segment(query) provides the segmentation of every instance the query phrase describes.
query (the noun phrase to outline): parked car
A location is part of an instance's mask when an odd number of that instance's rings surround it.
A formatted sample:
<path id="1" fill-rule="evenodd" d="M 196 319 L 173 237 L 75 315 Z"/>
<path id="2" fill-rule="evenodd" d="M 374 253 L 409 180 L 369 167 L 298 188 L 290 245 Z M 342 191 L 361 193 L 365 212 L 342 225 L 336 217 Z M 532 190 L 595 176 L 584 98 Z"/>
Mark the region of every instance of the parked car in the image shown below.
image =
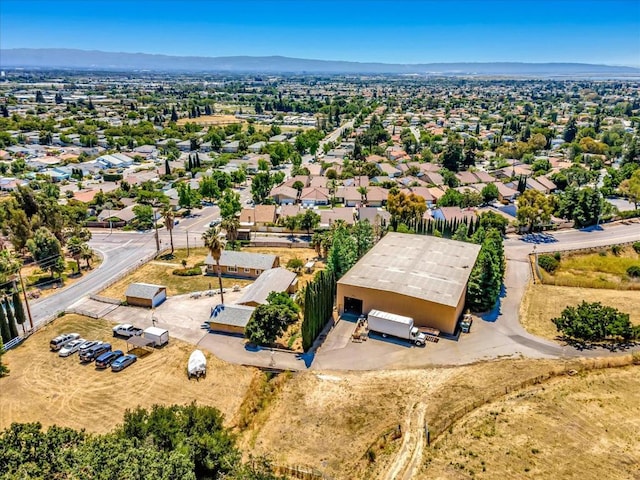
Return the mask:
<path id="1" fill-rule="evenodd" d="M 66 334 L 63 334 L 56 337 L 50 341 L 50 347 L 51 351 L 58 351 L 65 345 L 73 340 L 80 338 L 80 335 L 76 333 L 70 333 Z"/>
<path id="2" fill-rule="evenodd" d="M 79 339 L 73 340 L 64 345 L 59 351 L 59 357 L 65 357 L 69 356 L 78 351 L 80 347 L 86 341 L 80 337 Z"/>
<path id="3" fill-rule="evenodd" d="M 222 220 L 219 218 L 210 222 L 209 227 L 215 227 L 221 224 Z"/>
<path id="4" fill-rule="evenodd" d="M 119 324 L 113 328 L 113 336 L 120 336 L 128 338 L 132 336 L 139 336 L 143 334 L 143 329 L 135 327 L 130 324 Z"/>
<path id="5" fill-rule="evenodd" d="M 90 362 L 94 360 L 102 354 L 111 350 L 111 344 L 107 343 L 100 343 L 80 353 L 80 362 Z"/>
<path id="6" fill-rule="evenodd" d="M 79 347 L 78 351 L 80 353 L 96 345 L 104 342 L 96 340 L 85 340 Z"/>
<path id="7" fill-rule="evenodd" d="M 116 359 L 111 363 L 111 367 L 112 371 L 116 372 L 122 370 L 133 363 L 137 360 L 137 356 L 132 354 L 128 354 L 120 357 Z"/>
<path id="8" fill-rule="evenodd" d="M 112 363 L 114 361 L 118 358 L 123 356 L 125 354 L 120 350 L 117 350 L 104 353 L 97 358 L 96 357 L 95 365 L 97 369 L 105 369 L 109 367 Z"/>

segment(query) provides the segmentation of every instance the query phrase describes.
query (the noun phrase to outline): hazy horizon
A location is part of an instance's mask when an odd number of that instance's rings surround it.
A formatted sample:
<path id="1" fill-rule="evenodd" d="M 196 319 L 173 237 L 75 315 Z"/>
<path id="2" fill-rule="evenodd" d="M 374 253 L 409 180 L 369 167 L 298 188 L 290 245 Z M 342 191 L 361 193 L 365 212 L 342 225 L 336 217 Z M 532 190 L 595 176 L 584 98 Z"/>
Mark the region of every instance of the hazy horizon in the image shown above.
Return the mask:
<path id="1" fill-rule="evenodd" d="M 39 0 L 4 0 L 0 4 L 0 43 L 3 49 L 30 48 L 65 48 L 120 53 L 140 53 L 179 56 L 221 57 L 230 56 L 280 56 L 304 59 L 394 64 L 515 62 L 522 63 L 584 63 L 617 66 L 640 67 L 640 2 L 633 0 L 547 0 L 510 2 L 505 0 L 436 2 L 432 1 L 346 0 L 339 2 L 334 0 L 298 2 L 293 0 L 232 2 L 225 0 L 209 2 L 161 0 L 130 3 L 122 0 L 84 2 L 76 0 L 50 2 Z"/>

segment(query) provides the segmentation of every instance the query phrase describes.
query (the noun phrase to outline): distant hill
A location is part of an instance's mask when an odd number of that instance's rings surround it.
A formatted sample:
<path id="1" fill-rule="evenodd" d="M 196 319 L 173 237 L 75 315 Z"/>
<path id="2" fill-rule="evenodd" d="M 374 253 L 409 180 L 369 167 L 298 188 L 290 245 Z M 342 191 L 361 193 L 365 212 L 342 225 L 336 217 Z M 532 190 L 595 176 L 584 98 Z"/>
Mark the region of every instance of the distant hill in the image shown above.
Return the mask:
<path id="1" fill-rule="evenodd" d="M 0 49 L 0 68 L 16 67 L 31 68 L 64 68 L 106 70 L 144 70 L 174 72 L 243 72 L 270 73 L 394 74 L 471 75 L 536 76 L 640 76 L 640 68 L 576 63 L 520 63 L 514 62 L 395 64 L 302 59 L 278 56 L 255 57 L 249 56 L 217 57 L 174 56 L 138 53 L 125 53 L 79 50 L 75 49 L 20 49 Z"/>

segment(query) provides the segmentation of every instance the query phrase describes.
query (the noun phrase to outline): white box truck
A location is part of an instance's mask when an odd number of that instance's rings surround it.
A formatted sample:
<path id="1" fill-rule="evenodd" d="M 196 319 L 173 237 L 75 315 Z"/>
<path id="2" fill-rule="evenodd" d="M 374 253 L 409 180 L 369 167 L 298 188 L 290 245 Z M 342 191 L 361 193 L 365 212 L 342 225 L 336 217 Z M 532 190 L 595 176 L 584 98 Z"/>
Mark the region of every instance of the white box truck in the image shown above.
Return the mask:
<path id="1" fill-rule="evenodd" d="M 169 334 L 168 330 L 156 327 L 149 327 L 144 330 L 144 338 L 150 340 L 154 340 L 154 346 L 157 347 L 163 346 L 169 342 Z"/>
<path id="2" fill-rule="evenodd" d="M 418 346 L 423 346 L 426 341 L 426 335 L 418 330 L 414 325 L 412 318 L 381 311 L 375 309 L 370 311 L 367 318 L 369 330 L 382 334 L 383 338 L 389 335 L 399 338 L 408 340 L 414 343 Z"/>

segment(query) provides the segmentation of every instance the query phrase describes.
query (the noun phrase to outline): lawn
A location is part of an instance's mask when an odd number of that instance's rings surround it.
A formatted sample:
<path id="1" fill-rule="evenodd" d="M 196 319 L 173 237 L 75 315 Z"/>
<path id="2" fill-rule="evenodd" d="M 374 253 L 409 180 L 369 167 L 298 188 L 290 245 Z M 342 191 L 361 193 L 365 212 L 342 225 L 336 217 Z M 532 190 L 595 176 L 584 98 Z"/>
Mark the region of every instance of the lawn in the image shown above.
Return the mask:
<path id="1" fill-rule="evenodd" d="M 174 270 L 183 268 L 181 263 L 182 259 L 187 261 L 187 267 L 191 267 L 204 260 L 208 251 L 204 248 L 190 249 L 190 256 L 186 255 L 186 249 L 175 250 L 173 259 L 165 256 L 147 263 L 133 272 L 104 290 L 100 294 L 104 296 L 124 300 L 126 290 L 131 283 L 139 282 L 163 285 L 167 287 L 167 296 L 186 294 L 195 291 L 201 291 L 218 288 L 218 277 L 209 275 L 191 276 L 180 276 L 172 274 Z M 250 280 L 227 278 L 222 277 L 223 288 L 231 288 L 237 285 L 243 287 L 253 282 Z"/>
<path id="2" fill-rule="evenodd" d="M 609 289 L 634 290 L 640 290 L 640 280 L 630 278 L 625 271 L 632 265 L 640 266 L 640 254 L 636 253 L 631 246 L 626 246 L 616 256 L 611 248 L 601 249 L 597 251 L 588 253 L 563 253 L 558 268 L 553 275 L 540 268 L 543 283 L 549 285 Z"/>
<path id="3" fill-rule="evenodd" d="M 605 305 L 614 307 L 625 313 L 629 313 L 631 322 L 635 324 L 640 324 L 640 291 L 617 290 L 585 288 L 545 285 L 531 283 L 526 291 L 521 304 L 520 313 L 520 320 L 525 329 L 535 335 L 554 340 L 559 335 L 551 319 L 559 316 L 564 308 L 576 305 L 584 300 L 592 302 L 600 302 Z"/>
<path id="4" fill-rule="evenodd" d="M 2 358 L 10 370 L 9 376 L 0 379 L 0 428 L 6 428 L 13 422 L 40 422 L 47 426 L 54 424 L 101 433 L 112 430 L 122 419 L 125 410 L 141 406 L 147 408 L 154 404 L 184 404 L 196 401 L 200 404 L 216 406 L 225 416 L 228 425 L 233 421 L 248 386 L 256 374 L 254 369 L 228 364 L 207 353 L 209 375 L 200 381 L 188 380 L 186 373 L 187 361 L 195 346 L 174 339 L 165 347 L 146 355 L 122 372 L 97 371 L 92 364 L 83 365 L 79 363 L 77 354 L 64 359 L 48 349 L 49 340 L 62 332 L 78 332 L 83 338 L 110 341 L 115 349 L 126 350 L 125 340 L 112 338 L 111 322 L 75 315 L 66 315 L 31 336 L 20 346 L 6 353 Z"/>

